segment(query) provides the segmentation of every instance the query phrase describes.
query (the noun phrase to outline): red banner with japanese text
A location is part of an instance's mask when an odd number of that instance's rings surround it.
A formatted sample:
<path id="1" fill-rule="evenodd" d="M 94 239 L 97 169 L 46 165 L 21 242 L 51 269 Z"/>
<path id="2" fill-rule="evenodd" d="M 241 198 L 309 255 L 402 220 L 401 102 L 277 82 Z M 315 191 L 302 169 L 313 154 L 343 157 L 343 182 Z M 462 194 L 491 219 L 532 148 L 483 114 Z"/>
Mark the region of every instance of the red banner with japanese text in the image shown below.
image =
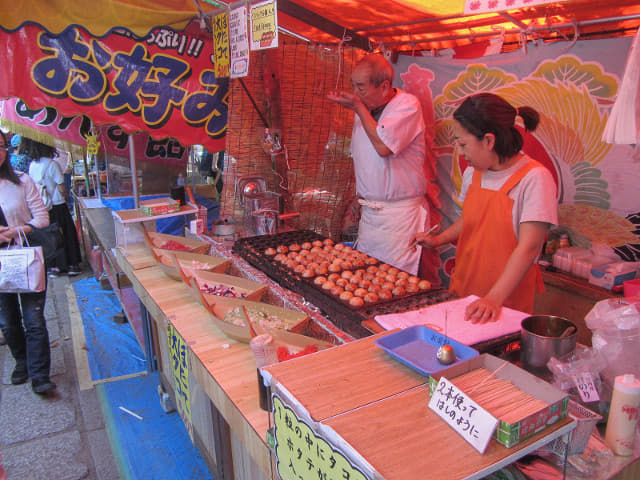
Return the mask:
<path id="1" fill-rule="evenodd" d="M 85 115 L 63 116 L 52 107 L 30 108 L 19 98 L 0 100 L 0 124 L 12 131 L 41 142 L 76 153 L 79 157 L 83 155 L 87 145 L 87 135 L 91 129 L 91 121 Z M 135 157 L 137 161 L 166 165 L 171 167 L 182 168 L 186 167 L 188 159 L 188 149 L 173 138 L 154 139 L 146 132 L 134 132 Z M 128 135 L 120 126 L 113 125 L 102 125 L 96 128 L 101 148 L 111 155 L 116 155 L 127 158 L 129 157 Z"/>
<path id="2" fill-rule="evenodd" d="M 216 78 L 211 56 L 212 50 L 212 38 L 206 31 L 201 31 L 195 22 L 182 32 L 159 27 L 141 41 L 127 34 L 111 34 L 103 38 L 94 38 L 81 28 L 71 27 L 53 36 L 37 25 L 29 24 L 15 32 L 8 33 L 0 29 L 0 58 L 4 67 L 3 79 L 0 83 L 0 98 L 19 97 L 27 104 L 53 107 L 64 116 L 87 115 L 95 125 L 118 124 L 125 132 L 146 131 L 155 139 L 176 138 L 184 145 L 200 144 L 212 152 L 223 150 L 227 126 L 228 78 Z"/>

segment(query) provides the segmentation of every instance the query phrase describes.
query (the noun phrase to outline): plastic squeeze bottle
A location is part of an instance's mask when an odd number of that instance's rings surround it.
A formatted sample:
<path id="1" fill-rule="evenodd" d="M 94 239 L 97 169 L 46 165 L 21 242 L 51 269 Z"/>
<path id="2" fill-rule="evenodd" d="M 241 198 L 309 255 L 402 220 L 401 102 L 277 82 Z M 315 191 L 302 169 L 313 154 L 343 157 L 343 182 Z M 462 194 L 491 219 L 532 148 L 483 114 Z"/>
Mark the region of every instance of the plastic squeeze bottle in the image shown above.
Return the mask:
<path id="1" fill-rule="evenodd" d="M 612 398 L 605 436 L 605 441 L 609 447 L 613 450 L 616 455 L 625 456 L 631 456 L 634 452 L 634 442 L 636 425 L 640 416 L 640 379 L 635 378 L 634 374 L 626 374 L 615 378 L 614 388 Z"/>

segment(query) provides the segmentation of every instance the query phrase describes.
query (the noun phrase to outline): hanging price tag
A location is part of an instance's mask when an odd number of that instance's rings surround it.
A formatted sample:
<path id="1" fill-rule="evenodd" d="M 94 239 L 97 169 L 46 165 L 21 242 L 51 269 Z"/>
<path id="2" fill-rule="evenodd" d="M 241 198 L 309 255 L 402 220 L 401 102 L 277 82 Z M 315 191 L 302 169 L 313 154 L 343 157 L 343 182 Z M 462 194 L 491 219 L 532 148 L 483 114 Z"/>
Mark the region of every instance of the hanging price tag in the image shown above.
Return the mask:
<path id="1" fill-rule="evenodd" d="M 594 402 L 600 400 L 597 389 L 594 383 L 593 378 L 590 372 L 584 372 L 573 376 L 573 379 L 581 398 L 583 402 Z"/>
<path id="2" fill-rule="evenodd" d="M 483 454 L 495 429 L 498 424 L 498 420 L 468 397 L 452 383 L 445 378 L 441 377 L 429 403 L 429 408 L 433 411 L 478 451 Z"/>

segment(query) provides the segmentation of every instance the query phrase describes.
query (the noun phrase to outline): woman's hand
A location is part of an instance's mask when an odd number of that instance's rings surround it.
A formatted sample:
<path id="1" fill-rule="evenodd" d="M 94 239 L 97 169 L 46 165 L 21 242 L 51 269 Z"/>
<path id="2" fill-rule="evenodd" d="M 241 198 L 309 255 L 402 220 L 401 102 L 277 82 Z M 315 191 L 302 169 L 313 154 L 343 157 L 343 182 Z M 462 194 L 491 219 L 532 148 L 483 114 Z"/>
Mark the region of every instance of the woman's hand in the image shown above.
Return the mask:
<path id="1" fill-rule="evenodd" d="M 415 236 L 412 243 L 417 243 L 427 248 L 434 248 L 441 245 L 443 243 L 439 242 L 438 235 L 434 235 L 427 232 L 418 232 Z"/>
<path id="2" fill-rule="evenodd" d="M 18 234 L 18 233 L 17 229 L 10 227 L 5 226 L 1 226 L 0 229 L 0 243 L 11 242 Z"/>
<path id="3" fill-rule="evenodd" d="M 465 311 L 465 320 L 469 321 L 473 324 L 481 324 L 498 321 L 501 310 L 501 304 L 487 297 L 482 297 L 468 305 Z"/>

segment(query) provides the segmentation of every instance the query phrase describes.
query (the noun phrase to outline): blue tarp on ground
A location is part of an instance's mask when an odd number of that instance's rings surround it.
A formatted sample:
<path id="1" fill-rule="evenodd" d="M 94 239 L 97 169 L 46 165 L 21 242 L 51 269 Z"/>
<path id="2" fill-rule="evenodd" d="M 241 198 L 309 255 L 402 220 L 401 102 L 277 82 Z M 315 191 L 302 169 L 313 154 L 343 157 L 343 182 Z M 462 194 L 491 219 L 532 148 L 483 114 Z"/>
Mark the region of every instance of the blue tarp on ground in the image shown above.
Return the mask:
<path id="1" fill-rule="evenodd" d="M 168 414 L 161 408 L 157 390 L 159 379 L 157 373 L 102 384 L 97 386 L 107 428 L 112 444 L 112 448 L 123 479 L 130 480 L 212 480 L 213 478 L 199 452 L 193 445 L 179 415 L 175 412 Z M 120 409 L 120 406 L 141 417 L 142 420 Z"/>
<path id="2" fill-rule="evenodd" d="M 86 347 L 91 375 L 93 381 L 113 378 L 145 371 L 145 356 L 130 324 L 119 324 L 113 320 L 113 316 L 122 312 L 120 303 L 114 292 L 103 290 L 98 281 L 91 277 L 73 283 L 77 301 L 84 328 Z"/>

